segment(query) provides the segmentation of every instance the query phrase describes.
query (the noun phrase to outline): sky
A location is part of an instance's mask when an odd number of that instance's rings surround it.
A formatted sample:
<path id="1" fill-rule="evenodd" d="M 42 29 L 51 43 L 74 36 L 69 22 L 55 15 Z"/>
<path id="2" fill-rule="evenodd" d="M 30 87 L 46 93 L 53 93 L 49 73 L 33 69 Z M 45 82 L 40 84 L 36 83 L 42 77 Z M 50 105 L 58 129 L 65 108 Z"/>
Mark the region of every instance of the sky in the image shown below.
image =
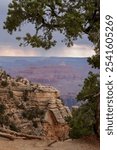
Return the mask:
<path id="1" fill-rule="evenodd" d="M 60 42 L 62 36 L 58 33 L 55 34 L 55 38 L 56 38 L 58 42 L 56 46 L 48 50 L 45 50 L 41 48 L 31 48 L 31 46 L 25 47 L 19 47 L 19 41 L 16 40 L 16 36 L 19 36 L 19 33 L 16 33 L 12 35 L 9 35 L 6 30 L 3 29 L 3 22 L 5 21 L 8 7 L 8 4 L 13 0 L 0 0 L 1 1 L 3 1 L 0 4 L 0 56 L 14 56 L 29 57 L 34 56 L 39 57 L 37 56 L 48 57 L 89 57 L 93 55 L 94 54 L 93 45 L 88 39 L 86 35 L 84 35 L 82 39 L 78 39 L 74 44 L 72 47 L 68 48 L 65 44 Z M 33 27 L 29 25 L 27 25 L 20 34 L 21 35 L 27 31 L 33 31 Z"/>

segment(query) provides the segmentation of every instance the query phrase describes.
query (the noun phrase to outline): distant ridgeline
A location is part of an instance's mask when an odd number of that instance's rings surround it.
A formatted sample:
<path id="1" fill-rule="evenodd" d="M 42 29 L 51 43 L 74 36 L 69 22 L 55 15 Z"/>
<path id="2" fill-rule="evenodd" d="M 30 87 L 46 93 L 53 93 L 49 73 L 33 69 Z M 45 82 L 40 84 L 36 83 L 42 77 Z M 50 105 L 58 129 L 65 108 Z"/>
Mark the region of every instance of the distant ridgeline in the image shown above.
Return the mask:
<path id="1" fill-rule="evenodd" d="M 65 105 L 69 106 L 71 109 L 71 106 L 76 105 L 77 105 L 77 102 L 75 98 L 78 93 L 81 90 L 84 79 L 85 78 L 87 77 L 88 73 L 90 70 L 94 71 L 90 66 L 89 66 L 87 62 L 87 58 L 70 58 L 50 57 L 0 57 L 0 66 L 4 69 L 11 75 L 14 77 L 21 76 L 22 76 L 33 82 L 38 83 L 40 83 L 44 85 L 50 85 L 55 87 L 60 91 L 62 100 L 64 101 Z M 97 70 L 95 71 L 96 72 L 99 70 Z"/>

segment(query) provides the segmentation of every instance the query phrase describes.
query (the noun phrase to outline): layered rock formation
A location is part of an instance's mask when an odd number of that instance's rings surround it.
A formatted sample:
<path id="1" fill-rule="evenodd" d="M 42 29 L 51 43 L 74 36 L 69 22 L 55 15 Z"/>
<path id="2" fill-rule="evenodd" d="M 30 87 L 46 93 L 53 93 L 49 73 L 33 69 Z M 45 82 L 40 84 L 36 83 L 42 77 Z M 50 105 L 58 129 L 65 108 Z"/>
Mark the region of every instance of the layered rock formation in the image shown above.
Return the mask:
<path id="1" fill-rule="evenodd" d="M 6 71 L 0 70 L 0 126 L 4 128 L 27 134 L 41 136 L 46 138 L 57 139 L 67 138 L 69 132 L 69 128 L 65 120 L 65 117 L 71 116 L 71 113 L 68 107 L 64 106 L 60 98 L 60 94 L 58 90 L 57 90 L 53 87 L 48 86 L 43 86 L 40 84 L 34 84 L 30 82 L 26 79 L 21 77 L 13 78 L 7 74 L 6 75 Z"/>

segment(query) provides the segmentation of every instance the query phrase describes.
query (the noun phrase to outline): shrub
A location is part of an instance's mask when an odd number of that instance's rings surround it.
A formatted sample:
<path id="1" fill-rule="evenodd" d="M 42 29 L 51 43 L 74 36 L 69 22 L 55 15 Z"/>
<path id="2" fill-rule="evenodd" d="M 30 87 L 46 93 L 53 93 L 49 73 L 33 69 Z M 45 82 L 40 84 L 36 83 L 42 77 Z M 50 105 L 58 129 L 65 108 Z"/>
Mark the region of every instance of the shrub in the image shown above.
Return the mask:
<path id="1" fill-rule="evenodd" d="M 80 138 L 80 137 L 89 135 L 94 134 L 94 130 L 95 120 L 94 112 L 90 109 L 89 104 L 85 104 L 82 106 L 77 110 L 74 110 L 73 113 L 73 117 L 71 118 L 72 117 L 67 118 L 67 121 L 71 128 L 70 133 L 70 137 L 73 138 Z"/>
<path id="2" fill-rule="evenodd" d="M 33 121 L 33 127 L 38 128 L 38 125 L 36 121 Z"/>
<path id="3" fill-rule="evenodd" d="M 23 117 L 28 119 L 29 120 L 33 120 L 35 118 L 41 118 L 41 120 L 44 116 L 45 111 L 44 113 L 44 111 L 39 109 L 40 108 L 32 108 L 28 110 L 26 110 L 22 113 Z"/>
<path id="4" fill-rule="evenodd" d="M 22 97 L 24 101 L 28 101 L 29 100 L 28 95 L 28 90 L 24 90 L 23 95 L 23 97 Z"/>
<path id="5" fill-rule="evenodd" d="M 16 82 L 20 81 L 20 80 L 24 78 L 19 76 L 16 78 Z"/>
<path id="6" fill-rule="evenodd" d="M 20 130 L 16 125 L 15 123 L 11 122 L 10 125 L 10 129 L 17 132 L 20 132 Z"/>
<path id="7" fill-rule="evenodd" d="M 70 135 L 72 138 L 76 138 L 87 135 L 95 134 L 99 135 L 98 128 L 99 130 L 99 115 L 97 116 L 99 113 L 99 109 L 97 109 L 99 105 L 99 103 L 100 97 L 99 99 L 100 87 L 99 74 L 94 74 L 93 72 L 89 72 L 89 73 L 88 77 L 84 80 L 84 84 L 81 91 L 78 93 L 77 98 L 77 99 L 80 103 L 83 102 L 83 105 L 77 110 L 73 112 L 73 118 L 69 118 L 68 121 L 69 124 L 71 128 Z"/>
<path id="8" fill-rule="evenodd" d="M 13 91 L 9 90 L 9 93 L 8 91 L 10 98 L 13 98 Z"/>
<path id="9" fill-rule="evenodd" d="M 9 119 L 7 115 L 0 115 L 0 124 L 3 125 L 9 126 L 10 124 L 10 123 Z"/>
<path id="10" fill-rule="evenodd" d="M 1 81 L 1 86 L 6 87 L 8 86 L 8 83 L 6 79 L 5 81 Z"/>
<path id="11" fill-rule="evenodd" d="M 15 82 L 11 82 L 11 86 L 16 86 L 16 83 Z"/>
<path id="12" fill-rule="evenodd" d="M 4 104 L 0 104 L 0 114 L 4 114 L 5 112 L 5 105 Z"/>

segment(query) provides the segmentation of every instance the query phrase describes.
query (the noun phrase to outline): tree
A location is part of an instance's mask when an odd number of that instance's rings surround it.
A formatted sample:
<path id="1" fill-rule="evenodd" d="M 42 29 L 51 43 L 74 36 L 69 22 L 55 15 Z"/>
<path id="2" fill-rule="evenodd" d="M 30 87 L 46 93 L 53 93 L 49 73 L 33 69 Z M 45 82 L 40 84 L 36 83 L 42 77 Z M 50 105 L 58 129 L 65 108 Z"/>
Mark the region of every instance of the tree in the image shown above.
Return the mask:
<path id="1" fill-rule="evenodd" d="M 90 103 L 89 103 L 82 105 L 77 111 L 77 109 L 72 112 L 73 117 L 71 117 L 67 118 L 67 121 L 70 127 L 71 127 L 70 134 L 69 134 L 71 138 L 76 138 L 76 139 L 81 137 L 82 136 L 87 136 L 93 134 L 94 134 L 94 128 L 95 122 L 96 122 L 94 113 L 92 109 L 88 109 L 90 108 Z"/>
<path id="2" fill-rule="evenodd" d="M 78 101 L 82 101 L 82 100 L 84 101 L 89 100 L 87 101 L 92 101 L 96 98 L 93 97 L 98 93 L 99 93 L 100 87 L 99 74 L 95 74 L 91 72 L 89 72 L 89 76 L 84 80 L 84 84 L 82 89 L 77 96 Z"/>
<path id="3" fill-rule="evenodd" d="M 95 47 L 94 49 L 96 53 L 93 57 L 89 58 L 88 59 L 89 64 L 96 68 L 100 68 L 100 51 L 99 47 L 100 41 L 100 0 L 42 0 L 44 1 L 38 0 L 13 0 L 9 5 L 8 12 L 6 20 L 4 24 L 4 28 L 11 34 L 17 30 L 21 31 L 23 26 L 23 25 L 31 23 L 35 30 L 35 34 L 26 33 L 24 37 L 17 37 L 17 40 L 21 40 L 20 46 L 24 45 L 25 46 L 30 45 L 33 47 L 41 47 L 45 49 L 48 49 L 56 45 L 57 41 L 54 37 L 54 32 L 58 32 L 64 36 L 63 42 L 68 46 L 72 46 L 74 41 L 78 39 L 79 36 L 81 39 L 83 34 L 87 34 L 89 40 L 93 43 Z M 77 96 L 78 100 L 85 101 L 85 104 L 79 109 L 78 113 L 75 113 L 73 120 L 69 120 L 72 129 L 81 122 L 81 123 L 77 129 L 75 127 L 75 134 L 78 133 L 82 135 L 85 133 L 89 134 L 95 124 L 96 118 L 95 116 L 97 108 L 97 103 L 95 95 L 99 94 L 99 75 L 90 72 L 88 78 L 84 80 L 84 85 L 81 91 Z M 86 110 L 90 110 L 88 116 L 89 114 L 90 121 L 82 119 L 87 115 L 84 113 Z M 79 129 L 83 129 L 81 131 L 82 133 L 79 133 Z M 85 129 L 85 124 L 89 130 Z M 80 117 L 79 114 L 83 114 Z"/>
<path id="4" fill-rule="evenodd" d="M 9 4 L 7 17 L 5 22 L 4 23 L 4 29 L 5 29 L 11 34 L 16 31 L 21 31 L 23 26 L 26 24 L 32 24 L 35 30 L 35 34 L 27 33 L 26 33 L 24 37 L 17 37 L 16 39 L 21 41 L 19 46 L 25 46 L 30 45 L 33 47 L 41 47 L 45 49 L 48 49 L 56 45 L 57 41 L 56 40 L 53 36 L 56 31 L 63 35 L 64 35 L 64 39 L 62 39 L 62 43 L 63 42 L 68 46 L 72 46 L 74 41 L 79 37 L 81 38 L 84 33 L 88 35 L 89 40 L 95 45 L 95 49 L 94 49 L 96 53 L 93 57 L 88 59 L 89 64 L 90 64 L 95 68 L 100 66 L 99 60 L 100 58 L 99 50 L 100 36 L 100 1 L 98 0 L 42 0 L 11 0 L 13 1 Z"/>
<path id="5" fill-rule="evenodd" d="M 44 1 L 38 0 L 11 0 L 13 1 L 9 4 L 7 17 L 5 22 L 4 25 L 4 29 L 7 29 L 8 33 L 12 34 L 14 32 L 22 29 L 23 25 L 31 23 L 34 27 L 35 28 L 35 32 L 33 35 L 29 33 L 28 33 L 23 37 L 17 37 L 18 40 L 23 40 L 23 44 L 22 42 L 21 45 L 30 45 L 33 47 L 41 47 L 47 49 L 48 49 L 55 45 L 57 41 L 53 38 L 53 34 L 57 31 L 64 35 L 64 39 L 62 41 L 69 46 L 73 45 L 73 41 L 77 40 L 78 37 L 82 37 L 83 33 L 88 34 L 88 36 L 89 40 L 93 42 L 98 53 L 99 45 L 99 34 L 100 6 L 99 0 L 42 0 Z"/>
<path id="6" fill-rule="evenodd" d="M 98 135 L 99 138 L 99 108 L 98 110 L 99 102 L 99 93 L 100 87 L 99 74 L 95 74 L 91 72 L 89 72 L 89 76 L 84 80 L 84 84 L 82 89 L 77 96 L 77 100 L 82 102 L 83 104 L 77 109 L 73 110 L 73 114 L 72 112 L 73 117 L 69 118 L 67 118 L 67 120 L 71 128 L 70 133 L 70 137 L 73 138 L 78 138 L 82 136 L 94 134 Z"/>

